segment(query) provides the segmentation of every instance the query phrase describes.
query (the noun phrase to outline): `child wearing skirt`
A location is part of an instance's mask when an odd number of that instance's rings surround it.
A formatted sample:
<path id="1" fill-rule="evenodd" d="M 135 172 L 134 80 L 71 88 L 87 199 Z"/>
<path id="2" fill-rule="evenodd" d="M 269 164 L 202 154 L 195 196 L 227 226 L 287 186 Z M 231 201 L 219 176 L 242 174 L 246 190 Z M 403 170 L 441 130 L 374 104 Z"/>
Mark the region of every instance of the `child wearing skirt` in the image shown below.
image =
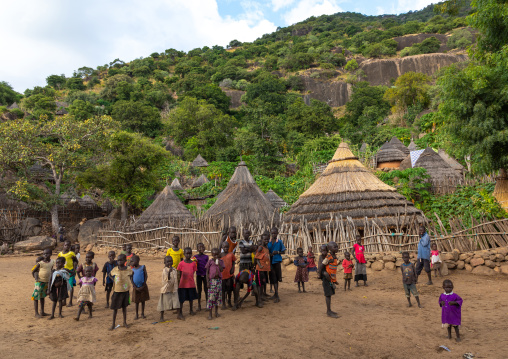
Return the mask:
<path id="1" fill-rule="evenodd" d="M 157 309 L 160 313 L 160 322 L 164 321 L 164 311 L 167 311 L 180 308 L 180 305 L 178 295 L 177 274 L 177 270 L 173 266 L 173 258 L 170 256 L 166 256 L 164 260 L 164 264 L 165 266 L 162 272 L 162 285 L 158 304 Z"/>
<path id="2" fill-rule="evenodd" d="M 80 278 L 78 282 L 80 286 L 80 289 L 78 295 L 78 313 L 76 319 L 74 320 L 79 321 L 81 314 L 86 306 L 88 306 L 89 312 L 89 318 L 92 318 L 92 307 L 96 300 L 96 296 L 95 287 L 97 280 L 94 276 L 94 269 L 91 265 L 84 268 L 84 276 Z"/>
<path id="3" fill-rule="evenodd" d="M 303 248 L 297 248 L 297 256 L 294 260 L 294 264 L 297 268 L 296 270 L 294 282 L 298 282 L 298 292 L 301 293 L 301 292 L 306 293 L 304 283 L 308 281 L 309 276 L 308 275 L 308 260 L 304 255 Z M 301 285 L 302 289 L 299 289 Z"/>
<path id="4" fill-rule="evenodd" d="M 132 296 L 132 300 L 136 305 L 136 313 L 135 320 L 139 319 L 139 304 L 141 304 L 141 318 L 146 319 L 144 312 L 145 306 L 145 302 L 150 299 L 149 292 L 147 284 L 147 279 L 148 277 L 145 265 L 139 265 L 140 257 L 137 255 L 133 255 L 131 259 L 131 268 L 133 273 L 132 280 L 133 287 Z"/>

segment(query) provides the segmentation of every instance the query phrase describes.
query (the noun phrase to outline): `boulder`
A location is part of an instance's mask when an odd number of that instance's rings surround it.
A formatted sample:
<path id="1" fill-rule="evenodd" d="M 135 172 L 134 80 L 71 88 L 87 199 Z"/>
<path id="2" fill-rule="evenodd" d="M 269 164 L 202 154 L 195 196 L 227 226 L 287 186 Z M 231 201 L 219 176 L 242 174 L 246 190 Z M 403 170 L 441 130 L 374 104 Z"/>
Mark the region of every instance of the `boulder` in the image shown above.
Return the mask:
<path id="1" fill-rule="evenodd" d="M 27 218 L 20 222 L 20 233 L 22 237 L 32 237 L 39 236 L 42 230 L 42 224 L 40 220 L 36 218 Z"/>
<path id="2" fill-rule="evenodd" d="M 382 261 L 374 261 L 371 266 L 372 270 L 376 271 L 380 271 L 385 267 L 385 263 Z"/>
<path id="3" fill-rule="evenodd" d="M 396 267 L 400 267 L 402 265 L 403 261 L 401 258 L 398 258 L 395 263 Z"/>
<path id="4" fill-rule="evenodd" d="M 496 253 L 504 255 L 506 257 L 508 254 L 508 247 L 500 247 L 495 250 Z"/>
<path id="5" fill-rule="evenodd" d="M 466 264 L 467 262 L 469 264 L 472 258 L 473 257 L 468 257 L 464 260 Z"/>
<path id="6" fill-rule="evenodd" d="M 447 268 L 450 269 L 455 269 L 457 266 L 456 262 L 451 261 L 447 261 L 446 264 L 447 264 Z"/>
<path id="7" fill-rule="evenodd" d="M 95 219 L 89 220 L 82 224 L 79 230 L 78 240 L 81 246 L 85 246 L 89 244 L 94 244 L 97 242 L 99 230 L 103 227 L 103 223 L 100 220 Z"/>
<path id="8" fill-rule="evenodd" d="M 385 255 L 385 257 L 384 255 L 382 259 L 385 263 L 388 262 L 395 262 L 396 259 L 395 256 L 391 255 Z"/>
<path id="9" fill-rule="evenodd" d="M 448 267 L 446 263 L 447 262 L 442 262 L 441 267 L 441 275 L 445 276 L 449 275 L 449 272 Z"/>
<path id="10" fill-rule="evenodd" d="M 495 261 L 496 259 L 496 254 L 492 254 L 489 256 L 489 260 L 491 261 Z"/>
<path id="11" fill-rule="evenodd" d="M 388 270 L 391 270 L 392 271 L 396 269 L 396 266 L 394 262 L 387 262 L 384 264 L 384 268 Z"/>
<path id="12" fill-rule="evenodd" d="M 475 267 L 472 271 L 473 274 L 478 275 L 492 276 L 496 274 L 496 272 L 492 269 L 486 266 L 477 266 L 479 267 Z"/>
<path id="13" fill-rule="evenodd" d="M 475 257 L 471 259 L 470 263 L 472 267 L 475 267 L 483 265 L 485 262 L 483 258 L 481 258 Z"/>
<path id="14" fill-rule="evenodd" d="M 470 255 L 466 253 L 462 253 L 461 255 L 460 253 L 459 260 L 464 261 L 469 257 L 470 257 Z"/>
<path id="15" fill-rule="evenodd" d="M 496 267 L 495 261 L 494 263 L 492 260 L 486 260 L 485 262 L 485 266 L 486 266 L 493 269 L 494 268 Z"/>
<path id="16" fill-rule="evenodd" d="M 457 262 L 457 269 L 461 270 L 465 268 L 465 262 L 460 260 L 458 261 Z"/>
<path id="17" fill-rule="evenodd" d="M 51 237 L 45 236 L 34 236 L 29 238 L 26 240 L 14 243 L 14 250 L 26 252 L 31 251 L 49 249 L 54 249 L 56 246 L 56 239 Z"/>
<path id="18" fill-rule="evenodd" d="M 460 252 L 458 249 L 454 249 L 452 252 L 453 258 L 454 261 L 458 261 L 461 253 Z"/>
<path id="19" fill-rule="evenodd" d="M 480 253 L 481 258 L 483 258 L 485 260 L 490 258 L 490 253 L 488 251 L 484 251 Z"/>
<path id="20" fill-rule="evenodd" d="M 282 262 L 284 266 L 288 266 L 291 262 L 292 261 L 288 258 L 287 258 L 282 261 Z"/>
<path id="21" fill-rule="evenodd" d="M 496 266 L 493 270 L 497 273 L 501 273 L 501 271 L 500 267 L 498 267 Z"/>
<path id="22" fill-rule="evenodd" d="M 450 252 L 446 253 L 441 253 L 441 259 L 444 261 L 449 261 L 454 260 L 454 255 Z"/>
<path id="23" fill-rule="evenodd" d="M 371 268 L 372 262 L 368 261 L 366 263 L 366 268 Z"/>
<path id="24" fill-rule="evenodd" d="M 505 256 L 502 254 L 496 254 L 495 257 L 495 261 L 500 262 L 504 261 L 505 260 Z"/>
<path id="25" fill-rule="evenodd" d="M 501 273 L 508 275 L 508 265 L 502 265 L 500 268 Z"/>
<path id="26" fill-rule="evenodd" d="M 465 270 L 470 272 L 474 269 L 473 268 L 470 264 L 465 264 Z"/>

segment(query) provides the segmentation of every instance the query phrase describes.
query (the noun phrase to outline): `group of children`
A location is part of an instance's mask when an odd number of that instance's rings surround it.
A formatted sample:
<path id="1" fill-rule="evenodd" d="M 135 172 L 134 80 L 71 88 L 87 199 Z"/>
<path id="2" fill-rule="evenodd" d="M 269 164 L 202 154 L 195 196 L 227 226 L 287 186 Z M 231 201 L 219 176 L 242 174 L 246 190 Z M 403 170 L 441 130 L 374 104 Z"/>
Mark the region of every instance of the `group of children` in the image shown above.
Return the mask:
<path id="1" fill-rule="evenodd" d="M 224 235 L 219 248 L 212 248 L 210 257 L 204 253 L 206 248 L 202 242 L 197 245 L 197 254 L 193 255 L 191 247 L 179 248 L 180 238 L 175 236 L 165 258 L 157 310 L 160 314 L 160 322 L 164 321 L 164 311 L 177 310 L 177 318 L 184 320 L 183 305 L 189 301 L 189 315 L 195 315 L 193 303 L 197 299 L 197 310 L 201 311 L 201 300 L 204 294 L 209 319 L 220 316 L 218 310 L 221 305 L 223 310 L 227 307 L 237 310 L 251 293 L 256 297 L 255 306 L 262 307 L 267 300 L 280 301 L 278 285 L 282 280 L 281 261 L 286 249 L 275 228 L 262 234 L 258 243 L 254 244 L 249 229 L 243 229 L 243 238 L 237 242 L 235 227 L 231 227 Z M 58 315 L 62 318 L 62 306 L 72 306 L 74 286 L 80 285 L 77 297 L 78 309 L 76 320 L 88 309 L 88 315 L 92 317 L 93 305 L 96 301 L 95 287 L 97 280 L 96 275 L 99 270 L 92 251 L 87 251 L 84 263 L 79 264 L 80 254 L 79 244 L 72 246 L 67 239 L 56 260 L 51 259 L 52 251 L 47 248 L 37 260 L 32 272 L 36 282 L 32 297 L 36 317 L 46 316 L 44 309 L 44 299 L 48 295 L 53 304 L 49 319 L 54 319 L 57 303 L 59 307 Z M 126 319 L 126 308 L 133 301 L 136 305 L 135 319 L 145 318 L 145 302 L 150 299 L 147 283 L 148 275 L 145 265 L 140 265 L 140 258 L 132 252 L 132 245 L 126 244 L 117 259 L 114 251 L 108 252 L 108 261 L 104 264 L 102 281 L 106 292 L 106 307 L 113 310 L 112 330 L 116 328 L 117 310 L 122 309 L 124 327 L 128 327 Z M 321 254 L 316 265 L 314 254 L 310 246 L 306 257 L 302 248 L 298 248 L 294 263 L 296 270 L 294 282 L 298 284 L 298 293 L 305 292 L 305 284 L 309 279 L 309 272 L 316 272 L 322 283 L 328 317 L 339 318 L 338 314 L 331 310 L 331 296 L 335 294 L 339 264 L 337 243 L 330 242 L 319 247 Z M 350 290 L 353 277 L 357 287 L 361 280 L 367 287 L 366 262 L 361 238 L 358 234 L 351 253 L 345 251 L 341 265 L 343 273 L 345 291 Z M 446 279 L 443 284 L 444 293 L 439 297 L 439 304 L 442 308 L 442 324 L 449 324 L 448 332 L 451 337 L 451 327 L 455 328 L 458 342 L 460 339 L 459 329 L 461 318 L 462 299 L 453 292 L 453 283 Z M 401 269 L 403 284 L 409 307 L 411 305 L 410 294 L 414 296 L 420 308 L 421 306 L 416 285 L 418 278 L 415 266 L 410 260 L 409 253 L 403 252 Z M 432 248 L 433 265 L 437 275 L 441 261 L 435 243 Z M 240 250 L 239 273 L 235 274 L 237 245 Z M 267 283 L 273 284 L 274 294 L 271 298 L 267 293 Z M 240 290 L 246 286 L 247 293 L 240 299 Z M 138 310 L 141 303 L 141 316 Z"/>

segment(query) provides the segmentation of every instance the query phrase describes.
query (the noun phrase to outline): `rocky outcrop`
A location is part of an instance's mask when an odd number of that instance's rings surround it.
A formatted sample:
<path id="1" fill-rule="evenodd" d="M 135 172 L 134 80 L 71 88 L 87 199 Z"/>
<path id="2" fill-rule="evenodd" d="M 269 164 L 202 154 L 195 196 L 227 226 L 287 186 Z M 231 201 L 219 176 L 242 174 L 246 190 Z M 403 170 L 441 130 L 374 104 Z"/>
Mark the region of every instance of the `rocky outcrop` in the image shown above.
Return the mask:
<path id="1" fill-rule="evenodd" d="M 323 81 L 307 76 L 302 76 L 304 87 L 304 91 L 305 95 L 303 97 L 306 104 L 310 104 L 310 99 L 315 99 L 326 103 L 332 107 L 337 107 L 345 105 L 349 100 L 351 93 L 351 85 L 341 81 Z"/>
<path id="2" fill-rule="evenodd" d="M 443 34 L 413 34 L 392 38 L 398 43 L 397 48 L 397 52 L 407 47 L 410 47 L 415 44 L 420 43 L 426 39 L 431 37 L 435 37 L 441 42 L 441 46 L 438 52 L 443 52 L 448 50 L 446 44 L 448 40 L 447 36 Z"/>
<path id="3" fill-rule="evenodd" d="M 20 235 L 23 237 L 30 237 L 39 236 L 42 230 L 42 224 L 40 220 L 36 218 L 25 218 L 20 224 Z"/>
<path id="4" fill-rule="evenodd" d="M 45 236 L 36 236 L 32 237 L 29 237 L 29 239 L 22 241 L 14 243 L 14 250 L 26 252 L 29 251 L 49 249 L 54 249 L 56 246 L 56 239 L 51 237 Z"/>
<path id="5" fill-rule="evenodd" d="M 451 54 L 427 54 L 404 57 L 405 58 L 377 59 L 365 60 L 359 67 L 365 74 L 367 81 L 372 85 L 390 85 L 391 79 L 395 79 L 407 72 L 416 72 L 431 75 L 441 69 L 454 63 L 466 61 L 468 59 L 467 55 Z"/>
<path id="6" fill-rule="evenodd" d="M 230 89 L 224 89 L 225 94 L 229 97 L 231 101 L 230 108 L 234 109 L 238 108 L 243 104 L 241 100 L 241 98 L 245 92 L 245 91 L 236 90 Z"/>
<path id="7" fill-rule="evenodd" d="M 103 228 L 103 223 L 99 219 L 87 220 L 79 229 L 78 241 L 83 247 L 89 244 L 97 242 L 99 230 Z"/>

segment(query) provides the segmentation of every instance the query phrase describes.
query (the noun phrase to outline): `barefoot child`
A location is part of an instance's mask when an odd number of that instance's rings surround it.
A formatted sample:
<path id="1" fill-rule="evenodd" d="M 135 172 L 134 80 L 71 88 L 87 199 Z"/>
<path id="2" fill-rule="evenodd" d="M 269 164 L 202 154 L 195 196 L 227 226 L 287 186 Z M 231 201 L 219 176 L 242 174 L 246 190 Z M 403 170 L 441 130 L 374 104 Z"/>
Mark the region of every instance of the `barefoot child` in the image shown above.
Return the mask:
<path id="1" fill-rule="evenodd" d="M 280 302 L 279 292 L 278 290 L 279 286 L 279 282 L 282 282 L 282 271 L 281 266 L 282 262 L 282 258 L 281 254 L 285 253 L 286 249 L 281 239 L 278 239 L 279 232 L 277 227 L 273 227 L 270 232 L 270 240 L 267 246 L 269 250 L 271 258 L 270 282 L 274 287 L 274 296 L 270 299 L 274 299 L 274 303 Z"/>
<path id="2" fill-rule="evenodd" d="M 221 258 L 223 262 L 224 266 L 222 273 L 222 309 L 225 310 L 226 308 L 226 299 L 230 308 L 232 307 L 232 296 L 235 266 L 236 258 L 233 252 L 227 252 L 229 248 L 229 244 L 226 240 L 222 245 L 222 249 Z"/>
<path id="3" fill-rule="evenodd" d="M 80 278 L 78 282 L 80 286 L 80 289 L 78 295 L 78 313 L 76 319 L 74 320 L 79 321 L 81 315 L 86 305 L 89 310 L 89 318 L 92 318 L 92 307 L 96 300 L 96 296 L 95 287 L 97 280 L 94 275 L 94 270 L 92 266 L 86 266 L 84 270 L 84 276 Z"/>
<path id="4" fill-rule="evenodd" d="M 219 318 L 218 309 L 222 302 L 222 274 L 225 266 L 222 259 L 220 259 L 220 252 L 218 248 L 213 248 L 211 254 L 212 252 L 212 259 L 209 260 L 206 265 L 206 279 L 208 283 L 207 310 L 209 310 L 209 314 L 208 319 L 211 320 L 212 318 L 212 311 L 215 306 L 215 316 Z M 222 242 L 226 243 L 227 246 L 227 242 Z"/>
<path id="5" fill-rule="evenodd" d="M 240 258 L 240 263 L 239 270 L 241 271 L 245 269 L 252 270 L 253 268 L 253 261 L 254 253 L 257 248 L 253 243 L 253 242 L 250 238 L 251 232 L 248 228 L 244 228 L 242 233 L 243 239 L 239 243 L 240 253 L 241 251 Z"/>
<path id="6" fill-rule="evenodd" d="M 132 244 L 128 243 L 125 245 L 126 253 L 126 265 L 132 268 L 132 264 L 131 262 L 134 255 L 134 254 L 132 251 Z"/>
<path id="7" fill-rule="evenodd" d="M 352 276 L 352 270 L 354 267 L 353 261 L 351 260 L 349 252 L 345 252 L 345 258 L 342 263 L 342 266 L 344 270 L 344 291 L 349 290 L 351 290 L 350 287 Z"/>
<path id="8" fill-rule="evenodd" d="M 266 290 L 268 279 L 268 273 L 270 273 L 270 256 L 269 251 L 267 247 L 269 240 L 269 234 L 266 230 L 261 236 L 261 241 L 262 245 L 259 246 L 256 253 L 255 258 L 257 266 L 256 267 L 256 271 L 257 283 L 260 285 L 261 299 L 265 301 L 268 296 Z"/>
<path id="9" fill-rule="evenodd" d="M 353 257 L 356 261 L 354 281 L 355 281 L 355 287 L 359 287 L 359 281 L 363 279 L 364 286 L 368 286 L 367 283 L 366 260 L 364 254 L 365 249 L 361 242 L 363 241 L 361 237 L 358 233 L 356 236 L 357 243 L 353 244 L 353 251 L 352 253 Z"/>
<path id="10" fill-rule="evenodd" d="M 77 267 L 76 274 L 78 275 L 78 279 L 80 279 L 83 275 L 84 277 L 84 271 L 87 267 L 91 267 L 93 271 L 93 277 L 95 277 L 97 272 L 99 271 L 99 269 L 98 265 L 94 262 L 93 263 L 94 256 L 94 252 L 89 250 L 86 254 L 85 258 L 85 262 Z"/>
<path id="11" fill-rule="evenodd" d="M 110 276 L 111 270 L 117 266 L 118 265 L 116 260 L 115 259 L 115 251 L 109 251 L 108 256 L 108 262 L 105 263 L 102 270 L 103 276 L 103 286 L 105 286 L 106 296 L 107 303 L 105 308 L 109 308 L 110 299 L 110 295 L 113 287 L 113 281 Z"/>
<path id="12" fill-rule="evenodd" d="M 164 311 L 170 311 L 168 310 L 178 309 L 180 305 L 178 297 L 178 293 L 177 270 L 173 266 L 173 260 L 171 256 L 166 256 L 164 259 L 164 268 L 162 272 L 162 284 L 159 301 L 157 309 L 160 313 L 160 321 L 163 322 L 164 320 Z"/>
<path id="13" fill-rule="evenodd" d="M 410 298 L 412 292 L 418 304 L 418 308 L 422 308 L 419 299 L 419 295 L 416 286 L 417 278 L 416 269 L 414 264 L 410 262 L 409 252 L 402 252 L 402 258 L 404 262 L 401 265 L 402 279 L 405 292 L 408 302 L 408 306 L 410 307 L 412 306 Z"/>
<path id="14" fill-rule="evenodd" d="M 175 235 L 172 240 L 172 247 L 167 250 L 166 256 L 171 256 L 173 259 L 173 266 L 176 270 L 180 262 L 184 257 L 184 252 L 180 247 L 179 249 L 180 237 Z"/>
<path id="15" fill-rule="evenodd" d="M 441 278 L 441 265 L 442 261 L 441 261 L 439 252 L 437 248 L 437 244 L 435 242 L 431 244 L 431 267 L 434 271 L 435 277 L 440 276 Z"/>
<path id="16" fill-rule="evenodd" d="M 33 268 L 32 273 L 36 281 L 34 291 L 32 295 L 32 300 L 34 301 L 35 317 L 39 318 L 47 315 L 44 311 L 45 298 L 47 294 L 48 289 L 48 285 L 50 281 L 52 271 L 55 261 L 51 259 L 52 251 L 51 249 L 45 249 L 41 260 L 37 262 L 36 266 Z M 41 310 L 39 315 L 38 306 L 39 301 L 40 301 Z"/>
<path id="17" fill-rule="evenodd" d="M 315 262 L 315 256 L 313 252 L 312 246 L 310 246 L 308 247 L 307 260 L 308 264 L 307 269 L 308 267 L 308 272 L 316 272 L 317 270 L 317 266 Z"/>
<path id="18" fill-rule="evenodd" d="M 192 250 L 189 246 L 184 249 L 184 260 L 180 261 L 177 268 L 178 272 L 178 280 L 179 284 L 178 293 L 180 304 L 179 312 L 177 319 L 184 320 L 183 311 L 183 304 L 185 301 L 189 301 L 190 307 L 189 315 L 195 315 L 195 312 L 193 310 L 193 301 L 197 299 L 197 293 L 195 284 L 194 279 L 194 274 L 197 270 L 197 263 L 191 260 Z"/>
<path id="19" fill-rule="evenodd" d="M 318 279 L 322 279 L 321 275 L 322 263 L 328 254 L 328 248 L 326 244 L 324 244 L 320 246 L 320 255 L 318 259 L 318 268 L 317 272 L 318 276 Z"/>
<path id="20" fill-rule="evenodd" d="M 304 285 L 305 282 L 308 282 L 308 267 L 307 269 L 308 264 L 307 259 L 304 255 L 303 248 L 297 248 L 297 256 L 294 260 L 294 265 L 297 267 L 294 282 L 298 282 L 298 292 L 301 293 L 301 292 L 306 293 Z M 302 289 L 299 288 L 301 284 Z"/>
<path id="21" fill-rule="evenodd" d="M 234 299 L 235 303 L 232 309 L 234 311 L 239 308 L 240 308 L 243 302 L 249 295 L 252 292 L 256 299 L 255 305 L 260 308 L 262 308 L 263 304 L 260 298 L 259 287 L 256 282 L 256 278 L 255 274 L 250 270 L 246 269 L 239 272 L 235 279 L 234 290 Z M 240 300 L 240 290 L 243 284 L 247 284 L 247 293 Z"/>
<path id="22" fill-rule="evenodd" d="M 139 319 L 139 305 L 141 302 L 141 318 L 144 319 L 146 318 L 144 314 L 145 302 L 150 299 L 149 292 L 147 284 L 147 275 L 146 266 L 139 264 L 141 258 L 137 255 L 134 255 L 131 260 L 133 276 L 131 277 L 133 288 L 132 296 L 132 300 L 136 305 L 136 313 L 135 320 Z"/>
<path id="23" fill-rule="evenodd" d="M 120 254 L 117 260 L 118 266 L 112 269 L 109 276 L 113 279 L 113 294 L 111 298 L 111 303 L 110 307 L 113 311 L 113 321 L 110 330 L 116 329 L 116 318 L 118 309 L 122 309 L 123 317 L 123 324 L 125 328 L 129 328 L 126 319 L 126 310 L 129 303 L 129 295 L 132 273 L 132 269 L 126 265 L 126 255 Z"/>
<path id="24" fill-rule="evenodd" d="M 197 264 L 197 270 L 196 275 L 198 298 L 198 307 L 197 311 L 201 311 L 201 301 L 203 289 L 204 289 L 205 303 L 207 302 L 208 296 L 208 282 L 206 278 L 206 266 L 209 260 L 209 256 L 205 254 L 204 255 L 205 247 L 203 243 L 198 243 L 197 246 L 198 254 L 194 255 L 193 260 L 195 260 Z"/>
<path id="25" fill-rule="evenodd" d="M 442 309 L 442 323 L 443 327 L 448 324 L 448 339 L 451 339 L 451 332 L 452 326 L 455 330 L 456 336 L 456 341 L 459 342 L 461 341 L 459 327 L 461 324 L 461 309 L 463 301 L 461 297 L 453 292 L 454 285 L 451 280 L 444 280 L 443 285 L 444 293 L 440 295 L 439 302 L 440 306 Z"/>
<path id="26" fill-rule="evenodd" d="M 66 261 L 64 257 L 57 257 L 55 264 L 55 268 L 52 272 L 48 290 L 50 299 L 53 302 L 51 315 L 48 319 L 50 320 L 54 318 L 55 311 L 57 303 L 59 304 L 59 317 L 63 318 L 62 312 L 62 308 L 66 299 L 69 297 L 68 292 L 70 289 L 70 285 L 69 281 L 70 275 L 69 271 L 64 267 Z"/>
<path id="27" fill-rule="evenodd" d="M 336 282 L 337 284 L 336 276 L 338 261 L 336 254 L 338 251 L 338 247 L 337 243 L 333 242 L 329 242 L 327 246 L 330 253 L 326 257 L 322 262 L 320 270 L 327 309 L 327 316 L 334 318 L 339 318 L 339 315 L 335 312 L 331 310 L 331 296 L 335 294 Z"/>
<path id="28" fill-rule="evenodd" d="M 74 286 L 76 285 L 75 276 L 75 271 L 78 265 L 78 259 L 73 251 L 71 251 L 71 244 L 70 240 L 65 240 L 63 246 L 63 250 L 57 256 L 64 258 L 65 262 L 64 268 L 69 272 L 69 286 L 68 286 L 70 293 L 69 298 L 70 296 L 69 304 L 66 306 L 72 306 L 72 303 L 74 291 Z M 78 249 L 79 251 L 79 246 Z"/>

